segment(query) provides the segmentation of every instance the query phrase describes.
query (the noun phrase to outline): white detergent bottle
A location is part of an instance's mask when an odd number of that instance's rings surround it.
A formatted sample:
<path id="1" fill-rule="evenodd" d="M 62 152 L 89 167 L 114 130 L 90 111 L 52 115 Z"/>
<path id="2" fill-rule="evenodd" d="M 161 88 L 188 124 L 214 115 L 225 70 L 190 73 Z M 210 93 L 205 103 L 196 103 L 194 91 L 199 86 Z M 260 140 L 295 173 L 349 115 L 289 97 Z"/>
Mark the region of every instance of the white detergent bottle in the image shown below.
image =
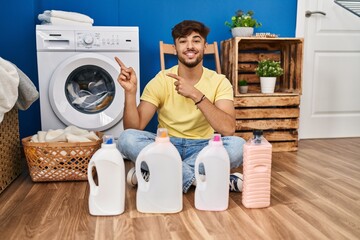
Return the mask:
<path id="1" fill-rule="evenodd" d="M 228 154 L 222 143 L 220 134 L 214 134 L 213 138 L 209 142 L 208 146 L 202 149 L 195 162 L 195 176 L 196 180 L 195 199 L 195 207 L 200 210 L 215 211 L 223 211 L 228 208 L 229 196 L 229 188 L 230 162 Z M 205 176 L 199 174 L 199 167 L 202 163 L 205 170 Z"/>
<path id="2" fill-rule="evenodd" d="M 95 152 L 90 161 L 88 167 L 88 181 L 90 186 L 89 203 L 89 211 L 91 215 L 100 216 L 118 215 L 124 212 L 125 206 L 125 171 L 124 162 L 121 154 L 116 147 L 113 136 L 109 135 L 105 135 L 103 138 L 103 142 L 100 149 Z M 98 186 L 94 181 L 92 173 L 94 166 L 96 170 L 98 179 Z"/>
<path id="3" fill-rule="evenodd" d="M 180 155 L 174 145 L 170 141 L 166 128 L 159 128 L 154 142 L 145 147 L 140 153 L 137 158 L 135 166 L 136 170 L 136 176 L 138 181 L 137 196 L 136 195 L 137 211 L 144 213 L 173 213 L 180 212 L 183 206 L 182 185 L 182 161 Z M 143 162 L 147 165 L 149 172 L 149 177 L 146 182 L 141 173 L 141 166 Z"/>
<path id="4" fill-rule="evenodd" d="M 244 145 L 243 164 L 243 181 L 242 200 L 242 204 L 247 208 L 262 208 L 270 206 L 271 176 L 272 146 L 262 135 L 262 130 L 254 130 L 254 135 L 253 139 L 248 140 Z"/>

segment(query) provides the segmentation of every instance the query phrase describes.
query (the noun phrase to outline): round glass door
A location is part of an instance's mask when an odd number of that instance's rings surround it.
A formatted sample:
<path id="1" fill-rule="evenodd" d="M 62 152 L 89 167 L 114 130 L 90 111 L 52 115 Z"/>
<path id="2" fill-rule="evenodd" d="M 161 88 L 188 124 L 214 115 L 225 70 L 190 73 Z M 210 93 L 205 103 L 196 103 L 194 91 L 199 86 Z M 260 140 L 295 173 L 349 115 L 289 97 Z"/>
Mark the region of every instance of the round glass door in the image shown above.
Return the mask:
<path id="1" fill-rule="evenodd" d="M 103 131 L 109 129 L 119 123 L 123 117 L 124 103 L 124 92 L 120 85 L 116 82 L 119 72 L 119 68 L 113 60 L 100 54 L 90 53 L 81 53 L 68 58 L 58 66 L 51 77 L 49 87 L 49 98 L 52 109 L 59 119 L 66 125 L 74 125 L 86 129 L 98 131 Z"/>
<path id="2" fill-rule="evenodd" d="M 105 110 L 112 102 L 114 98 L 115 94 L 115 85 L 113 80 L 108 72 L 102 68 L 94 65 L 85 65 L 75 69 L 68 77 L 65 83 L 65 94 L 70 105 L 77 110 L 83 113 L 87 114 L 91 114 L 100 112 Z"/>

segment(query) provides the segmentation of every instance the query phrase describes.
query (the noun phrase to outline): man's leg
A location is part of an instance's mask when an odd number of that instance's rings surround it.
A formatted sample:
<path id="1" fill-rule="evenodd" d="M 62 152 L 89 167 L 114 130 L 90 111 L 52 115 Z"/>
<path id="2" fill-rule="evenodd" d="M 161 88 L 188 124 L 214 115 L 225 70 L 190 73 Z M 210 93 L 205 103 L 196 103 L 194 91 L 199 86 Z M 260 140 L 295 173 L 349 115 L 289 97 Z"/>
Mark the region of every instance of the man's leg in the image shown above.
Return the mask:
<path id="1" fill-rule="evenodd" d="M 175 146 L 179 152 L 182 159 L 183 182 L 183 192 L 186 193 L 189 189 L 195 180 L 195 175 L 194 171 L 195 161 L 199 153 L 204 147 L 208 145 L 208 140 L 207 139 L 201 140 L 183 139 L 177 138 L 171 138 L 171 141 Z M 204 170 L 202 166 L 199 167 L 200 174 L 204 174 Z"/>
<path id="2" fill-rule="evenodd" d="M 239 167 L 243 162 L 243 146 L 246 142 L 243 138 L 235 136 L 225 136 L 227 137 L 222 137 L 223 144 L 229 156 L 230 162 L 230 167 L 231 169 Z"/>
<path id="3" fill-rule="evenodd" d="M 208 145 L 208 140 L 184 140 L 185 142 L 182 146 L 182 150 L 179 150 L 178 145 L 177 147 L 183 160 L 183 192 L 186 193 L 195 180 L 195 175 L 194 168 L 196 159 L 199 153 L 202 149 Z M 239 167 L 242 163 L 243 159 L 243 146 L 246 141 L 240 137 L 232 136 L 222 137 L 223 144 L 228 153 L 230 162 L 230 167 L 231 169 Z M 238 173 L 234 173 L 230 175 L 230 191 L 235 191 L 237 192 L 242 191 L 242 174 Z M 199 174 L 206 174 L 204 169 L 202 165 L 199 168 Z"/>
<path id="4" fill-rule="evenodd" d="M 117 147 L 122 154 L 123 154 L 126 159 L 130 159 L 131 161 L 135 163 L 137 157 L 143 148 L 144 148 L 155 141 L 156 134 L 150 132 L 132 129 L 128 129 L 123 131 L 120 135 L 118 140 Z"/>
<path id="5" fill-rule="evenodd" d="M 230 167 L 231 169 L 239 167 L 243 162 L 243 146 L 246 142 L 245 140 L 239 137 L 235 136 L 229 136 L 225 137 L 222 137 L 223 144 L 228 153 L 230 161 Z M 240 173 L 236 172 L 230 174 L 230 191 L 239 192 L 243 191 L 242 190 L 243 180 L 243 175 Z"/>

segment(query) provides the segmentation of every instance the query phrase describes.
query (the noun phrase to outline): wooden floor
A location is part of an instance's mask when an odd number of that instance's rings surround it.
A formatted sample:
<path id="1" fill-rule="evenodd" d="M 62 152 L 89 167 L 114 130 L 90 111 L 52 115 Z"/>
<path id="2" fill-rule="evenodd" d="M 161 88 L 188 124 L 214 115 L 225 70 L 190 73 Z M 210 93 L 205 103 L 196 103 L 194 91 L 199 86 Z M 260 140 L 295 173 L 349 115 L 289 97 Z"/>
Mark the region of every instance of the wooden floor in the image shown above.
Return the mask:
<path id="1" fill-rule="evenodd" d="M 89 188 L 87 182 L 33 183 L 26 171 L 11 184 L 0 196 L 0 239 L 147 239 L 222 239 L 322 239 L 360 239 L 360 138 L 347 139 L 315 140 L 300 140 L 298 152 L 273 153 L 271 206 L 264 209 L 245 209 L 241 203 L 241 193 L 230 193 L 230 201 L 228 210 L 223 212 L 205 212 L 194 209 L 194 189 L 183 195 L 184 208 L 182 212 L 175 214 L 142 214 L 136 211 L 135 200 L 137 190 L 127 187 L 126 198 L 126 209 L 124 214 L 112 217 L 93 217 L 88 214 L 88 198 Z M 126 168 L 131 167 L 131 163 L 127 161 Z"/>

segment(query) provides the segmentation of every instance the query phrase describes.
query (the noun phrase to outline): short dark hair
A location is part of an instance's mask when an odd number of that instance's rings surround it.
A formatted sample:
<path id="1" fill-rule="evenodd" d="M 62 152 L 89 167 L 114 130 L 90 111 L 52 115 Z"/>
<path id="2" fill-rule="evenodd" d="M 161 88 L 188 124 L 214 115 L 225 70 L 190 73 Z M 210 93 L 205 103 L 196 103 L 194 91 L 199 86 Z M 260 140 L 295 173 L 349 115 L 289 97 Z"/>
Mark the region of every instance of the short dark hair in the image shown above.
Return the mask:
<path id="1" fill-rule="evenodd" d="M 196 32 L 200 34 L 205 40 L 206 43 L 207 37 L 208 33 L 209 35 L 210 29 L 200 22 L 192 20 L 185 20 L 175 25 L 172 29 L 172 35 L 174 43 L 176 39 L 181 37 L 185 37 L 189 35 L 193 32 Z"/>

